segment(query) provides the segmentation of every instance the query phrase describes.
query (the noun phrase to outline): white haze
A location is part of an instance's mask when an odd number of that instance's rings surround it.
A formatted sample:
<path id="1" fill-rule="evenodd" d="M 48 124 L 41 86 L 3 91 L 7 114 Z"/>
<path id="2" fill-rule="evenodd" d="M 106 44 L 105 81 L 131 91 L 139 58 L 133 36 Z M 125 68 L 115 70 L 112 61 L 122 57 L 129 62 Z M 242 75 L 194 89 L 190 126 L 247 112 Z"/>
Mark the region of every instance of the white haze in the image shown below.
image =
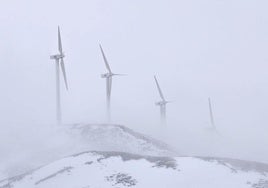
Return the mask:
<path id="1" fill-rule="evenodd" d="M 205 155 L 237 158 L 268 163 L 267 137 L 268 127 L 268 99 L 268 15 L 267 10 L 268 2 L 264 0 L 200 0 L 181 1 L 177 0 L 134 0 L 79 0 L 75 1 L 51 0 L 42 1 L 26 0 L 11 0 L 0 3 L 0 21 L 1 25 L 0 36 L 0 105 L 0 150 L 1 148 L 0 165 L 12 170 L 16 165 L 35 166 L 29 159 L 40 156 L 40 161 L 49 161 L 52 153 L 45 156 L 37 154 L 64 143 L 74 144 L 69 138 L 55 128 L 55 63 L 49 59 L 50 55 L 57 52 L 57 25 L 61 26 L 63 46 L 66 55 L 65 62 L 70 89 L 67 93 L 62 85 L 63 118 L 65 124 L 78 123 L 105 123 L 105 81 L 99 76 L 106 71 L 98 46 L 101 42 L 112 69 L 116 73 L 124 73 L 128 76 L 114 78 L 112 92 L 112 115 L 113 123 L 125 125 L 136 130 L 164 140 L 176 148 L 184 155 Z M 154 73 L 158 76 L 159 82 L 167 99 L 174 101 L 167 106 L 167 126 L 164 132 L 159 123 L 159 109 L 154 104 L 159 98 L 153 78 Z M 216 135 L 209 131 L 208 97 L 211 97 L 215 117 L 215 122 L 220 135 Z"/>

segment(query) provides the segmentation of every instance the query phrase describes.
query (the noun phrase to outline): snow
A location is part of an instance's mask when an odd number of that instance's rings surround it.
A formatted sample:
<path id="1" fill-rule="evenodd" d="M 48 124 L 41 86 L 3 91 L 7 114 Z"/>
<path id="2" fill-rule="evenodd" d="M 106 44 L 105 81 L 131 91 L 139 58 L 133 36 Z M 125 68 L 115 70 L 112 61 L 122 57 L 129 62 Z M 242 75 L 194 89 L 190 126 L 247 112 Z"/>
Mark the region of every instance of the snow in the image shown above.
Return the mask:
<path id="1" fill-rule="evenodd" d="M 43 141 L 41 143 L 34 140 L 31 142 L 31 146 L 24 146 L 29 149 L 18 150 L 8 158 L 6 156 L 6 161 L 0 163 L 0 180 L 5 178 L 14 176 L 62 158 L 66 156 L 85 151 L 93 150 L 100 151 L 120 151 L 130 153 L 134 153 L 142 155 L 164 156 L 177 155 L 177 152 L 173 151 L 168 145 L 143 134 L 134 131 L 121 125 L 105 124 L 69 124 L 71 125 L 66 125 L 50 130 L 48 135 L 49 139 L 47 137 L 38 139 Z M 15 155 L 15 153 L 19 153 L 21 155 Z M 32 144 L 35 146 L 31 148 Z"/>
<path id="2" fill-rule="evenodd" d="M 176 188 L 180 187 L 195 188 L 254 188 L 268 188 L 268 165 L 260 163 L 231 159 L 207 157 L 194 157 L 180 156 L 166 144 L 120 125 L 102 124 L 78 124 L 74 125 L 65 126 L 63 130 L 69 135 L 73 142 L 62 142 L 63 145 L 58 145 L 51 150 L 46 150 L 48 155 L 54 156 L 54 162 L 48 162 L 48 165 L 39 167 L 24 174 L 0 181 L 0 188 L 57 188 L 61 187 L 68 188 L 106 188 L 110 187 L 121 188 L 125 187 L 142 188 Z M 76 152 L 78 154 L 69 155 Z M 61 157 L 64 155 L 69 157 Z"/>
<path id="3" fill-rule="evenodd" d="M 159 188 L 167 187 L 170 188 L 184 187 L 191 188 L 203 187 L 210 188 L 247 188 L 251 187 L 268 188 L 268 165 L 258 163 L 235 160 L 211 158 L 210 159 L 197 157 L 160 157 L 144 156 L 119 152 L 99 152 L 93 151 L 91 152 L 85 152 L 67 157 L 35 170 L 23 176 L 13 178 L 0 182 L 0 188 L 10 187 L 19 188 L 43 188 L 47 187 L 54 188 L 58 187 L 71 188 L 108 188 L 112 187 L 121 188 L 125 187 L 146 188 L 150 187 Z M 244 169 L 245 164 L 251 168 Z"/>
<path id="4" fill-rule="evenodd" d="M 84 150 L 88 150 L 88 149 L 92 150 L 105 151 L 117 151 L 138 154 L 144 155 L 163 156 L 171 156 L 178 155 L 178 153 L 166 144 L 150 137 L 134 131 L 126 127 L 121 125 L 107 124 L 79 124 L 75 125 L 71 125 L 71 134 L 75 134 L 75 133 L 81 137 L 81 140 L 86 146 Z M 90 145 L 91 148 L 87 147 Z"/>

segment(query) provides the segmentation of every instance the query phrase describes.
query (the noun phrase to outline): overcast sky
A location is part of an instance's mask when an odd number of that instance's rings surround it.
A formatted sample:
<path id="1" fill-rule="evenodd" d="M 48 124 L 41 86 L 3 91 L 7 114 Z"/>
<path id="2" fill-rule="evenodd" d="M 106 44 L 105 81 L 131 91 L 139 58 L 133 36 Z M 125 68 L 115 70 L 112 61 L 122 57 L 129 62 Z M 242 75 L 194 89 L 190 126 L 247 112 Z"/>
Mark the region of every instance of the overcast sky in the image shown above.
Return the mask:
<path id="1" fill-rule="evenodd" d="M 174 102 L 167 105 L 167 126 L 170 133 L 169 142 L 187 154 L 213 154 L 267 162 L 268 126 L 268 14 L 267 9 L 268 1 L 262 0 L 146 0 L 78 0 L 74 1 L 58 0 L 37 1 L 33 0 L 11 0 L 0 3 L 0 88 L 0 123 L 2 142 L 0 147 L 12 146 L 19 137 L 25 137 L 26 132 L 35 127 L 55 124 L 55 66 L 53 61 L 49 59 L 50 55 L 57 53 L 57 25 L 61 27 L 63 48 L 66 55 L 66 71 L 70 89 L 67 93 L 62 85 L 63 121 L 67 124 L 74 123 L 105 123 L 105 80 L 99 76 L 106 71 L 98 45 L 101 43 L 114 73 L 124 73 L 128 76 L 114 78 L 112 92 L 112 115 L 113 123 L 119 123 L 151 135 L 156 135 L 159 124 L 159 109 L 154 103 L 160 99 L 153 78 L 156 74 L 165 97 Z M 222 136 L 218 142 L 225 146 L 215 151 L 209 151 L 210 146 L 200 146 L 200 139 L 206 143 L 212 142 L 206 128 L 210 126 L 207 97 L 211 97 L 216 125 Z"/>

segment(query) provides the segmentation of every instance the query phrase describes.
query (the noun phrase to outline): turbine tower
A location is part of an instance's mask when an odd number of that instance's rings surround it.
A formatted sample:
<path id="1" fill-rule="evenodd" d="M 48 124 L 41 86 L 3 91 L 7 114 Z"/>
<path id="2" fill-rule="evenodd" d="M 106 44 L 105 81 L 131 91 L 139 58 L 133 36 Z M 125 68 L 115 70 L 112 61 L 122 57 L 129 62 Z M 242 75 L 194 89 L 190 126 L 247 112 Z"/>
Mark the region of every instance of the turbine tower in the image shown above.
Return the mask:
<path id="1" fill-rule="evenodd" d="M 154 77 L 157 87 L 158 91 L 162 100 L 161 101 L 154 103 L 160 107 L 161 123 L 164 124 L 166 123 L 166 104 L 170 102 L 171 101 L 166 101 L 162 92 L 159 84 L 155 75 Z"/>
<path id="2" fill-rule="evenodd" d="M 60 29 L 58 25 L 58 47 L 59 53 L 54 55 L 51 55 L 50 58 L 51 59 L 55 60 L 56 74 L 56 110 L 57 124 L 60 125 L 61 123 L 62 117 L 61 106 L 60 89 L 60 68 L 61 68 L 65 84 L 66 90 L 68 90 L 68 86 L 65 69 L 64 62 L 64 60 L 63 60 L 65 56 L 63 52 L 61 38 Z"/>
<path id="3" fill-rule="evenodd" d="M 111 99 L 112 80 L 112 77 L 115 76 L 120 76 L 124 74 L 115 74 L 112 72 L 106 57 L 105 55 L 102 47 L 100 43 L 99 45 L 102 55 L 103 59 L 105 63 L 106 68 L 108 71 L 107 73 L 103 74 L 101 74 L 101 77 L 106 79 L 106 103 L 107 107 L 106 105 L 107 115 L 107 121 L 110 122 L 111 120 L 111 113 L 110 109 Z"/>
<path id="4" fill-rule="evenodd" d="M 216 126 L 215 125 L 213 113 L 212 108 L 211 100 L 212 99 L 208 98 L 209 107 L 210 121 L 212 128 L 212 129 L 216 130 Z"/>

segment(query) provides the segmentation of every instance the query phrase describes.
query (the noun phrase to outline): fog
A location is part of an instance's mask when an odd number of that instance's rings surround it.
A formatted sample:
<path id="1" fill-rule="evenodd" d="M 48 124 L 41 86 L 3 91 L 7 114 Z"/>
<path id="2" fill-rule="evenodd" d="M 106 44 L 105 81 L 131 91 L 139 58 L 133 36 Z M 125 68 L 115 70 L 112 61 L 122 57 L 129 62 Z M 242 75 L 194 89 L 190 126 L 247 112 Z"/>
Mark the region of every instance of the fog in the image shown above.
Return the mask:
<path id="1" fill-rule="evenodd" d="M 69 91 L 65 91 L 64 84 L 61 85 L 63 118 L 63 124 L 82 123 L 105 123 L 105 80 L 100 78 L 100 74 L 107 72 L 98 45 L 101 43 L 114 73 L 122 73 L 128 76 L 114 78 L 112 92 L 112 123 L 124 125 L 135 130 L 163 140 L 173 146 L 183 155 L 203 155 L 229 157 L 268 163 L 267 137 L 268 85 L 268 54 L 268 24 L 267 1 L 261 0 L 254 1 L 248 0 L 191 0 L 187 1 L 169 0 L 126 1 L 120 0 L 93 0 L 89 1 L 83 0 L 72 1 L 54 0 L 39 1 L 29 0 L 10 0 L 2 3 L 0 9 L 0 21 L 1 25 L 0 36 L 0 105 L 0 150 L 0 165 L 7 170 L 25 165 L 25 169 L 38 166 L 28 160 L 34 158 L 39 158 L 38 165 L 46 162 L 53 158 L 53 151 L 44 157 L 44 151 L 55 148 L 63 143 L 76 146 L 74 142 L 57 128 L 55 122 L 55 63 L 48 57 L 57 52 L 57 25 L 61 27 L 63 48 L 66 56 L 65 60 Z M 161 127 L 159 109 L 155 104 L 159 97 L 153 77 L 157 75 L 165 97 L 173 102 L 167 105 L 167 123 L 165 128 Z M 212 99 L 215 123 L 219 134 L 210 131 L 208 96 Z"/>

